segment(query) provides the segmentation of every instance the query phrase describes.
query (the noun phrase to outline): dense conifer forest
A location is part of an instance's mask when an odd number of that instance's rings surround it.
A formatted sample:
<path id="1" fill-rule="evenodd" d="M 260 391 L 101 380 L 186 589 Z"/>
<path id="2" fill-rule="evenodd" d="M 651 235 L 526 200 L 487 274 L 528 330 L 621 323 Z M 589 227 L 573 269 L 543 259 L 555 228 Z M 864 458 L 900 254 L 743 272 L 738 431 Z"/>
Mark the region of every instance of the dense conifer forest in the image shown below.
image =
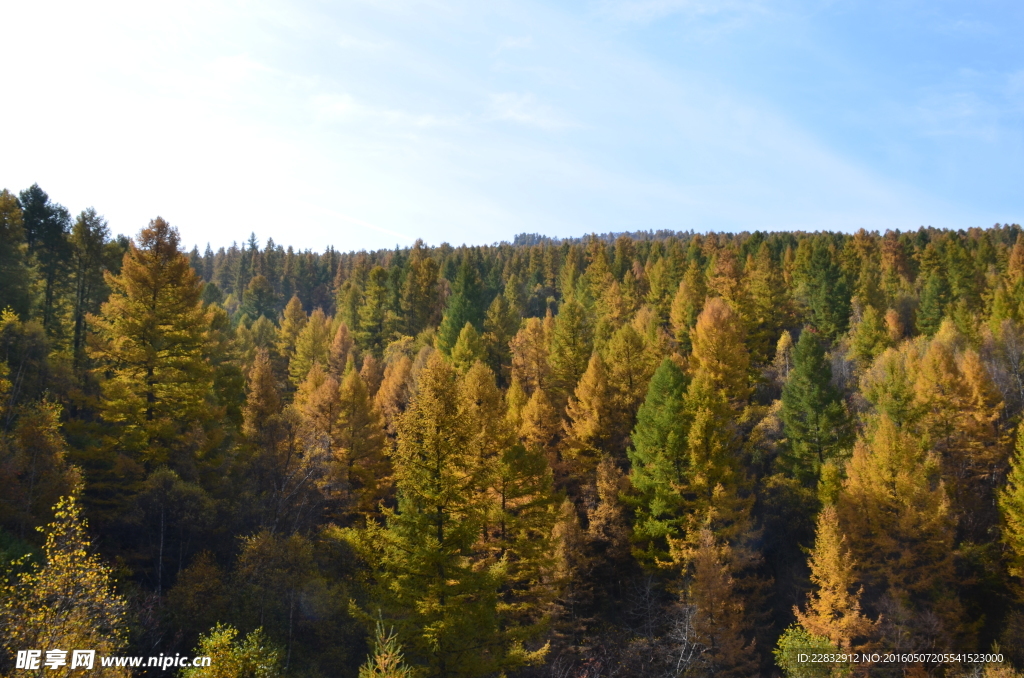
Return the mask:
<path id="1" fill-rule="evenodd" d="M 626 233 L 559 240 L 531 234 L 491 246 L 426 245 L 367 252 L 307 251 L 255 239 L 215 251 L 187 250 L 174 227 L 158 217 L 129 238 L 115 237 L 95 209 L 74 216 L 36 186 L 0 197 L 0 675 L 15 675 L 14 650 L 83 647 L 110 654 L 212 655 L 215 670 L 183 670 L 184 676 L 609 678 L 613 676 L 1016 676 L 1024 666 L 1024 256 L 1020 226 L 876 233 Z M 800 664 L 795 652 L 1002 653 L 1004 663 Z"/>

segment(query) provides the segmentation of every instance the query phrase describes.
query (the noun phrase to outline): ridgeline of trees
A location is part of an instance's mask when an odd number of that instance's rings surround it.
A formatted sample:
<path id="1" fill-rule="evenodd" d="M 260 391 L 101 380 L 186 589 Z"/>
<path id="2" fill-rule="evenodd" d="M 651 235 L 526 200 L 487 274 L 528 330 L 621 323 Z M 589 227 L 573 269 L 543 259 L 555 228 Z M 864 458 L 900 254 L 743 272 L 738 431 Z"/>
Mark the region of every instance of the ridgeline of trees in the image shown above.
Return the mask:
<path id="1" fill-rule="evenodd" d="M 175 229 L 158 217 L 133 238 L 114 238 L 92 208 L 74 218 L 36 186 L 0 198 L 0 560 L 7 564 L 0 586 L 0 673 L 10 676 L 17 649 L 100 649 L 104 654 L 211 654 L 216 676 L 483 677 L 713 676 L 964 675 L 1014 676 L 1024 665 L 1024 302 L 1024 240 L 1017 225 L 959 231 L 698 234 L 658 232 L 559 240 L 524 234 L 513 243 L 478 247 L 425 246 L 373 252 L 296 252 L 268 242 L 186 253 Z M 797 652 L 989 652 L 999 649 L 1007 664 L 800 665 Z"/>

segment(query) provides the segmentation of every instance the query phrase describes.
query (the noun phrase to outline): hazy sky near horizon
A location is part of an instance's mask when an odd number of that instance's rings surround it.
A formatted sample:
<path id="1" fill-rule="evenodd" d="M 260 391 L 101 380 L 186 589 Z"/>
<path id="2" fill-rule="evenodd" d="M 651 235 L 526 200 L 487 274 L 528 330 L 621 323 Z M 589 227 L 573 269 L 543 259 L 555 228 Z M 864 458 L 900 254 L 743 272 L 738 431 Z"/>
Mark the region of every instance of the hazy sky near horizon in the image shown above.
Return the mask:
<path id="1" fill-rule="evenodd" d="M 17 192 L 35 182 L 74 213 L 90 205 L 106 216 L 114 233 L 133 234 L 158 214 L 180 229 L 185 246 L 223 246 L 250 234 L 303 248 L 369 249 L 413 242 L 489 244 L 527 231 L 557 236 L 640 229 L 715 230 L 968 228 L 1024 220 L 1024 4 L 1018 1 L 878 0 L 570 0 L 563 2 L 436 0 L 283 1 L 182 0 L 172 3 L 36 1 L 7 6 L 0 61 L 5 65 L 0 123 L 6 135 L 0 153 L 0 186 Z"/>

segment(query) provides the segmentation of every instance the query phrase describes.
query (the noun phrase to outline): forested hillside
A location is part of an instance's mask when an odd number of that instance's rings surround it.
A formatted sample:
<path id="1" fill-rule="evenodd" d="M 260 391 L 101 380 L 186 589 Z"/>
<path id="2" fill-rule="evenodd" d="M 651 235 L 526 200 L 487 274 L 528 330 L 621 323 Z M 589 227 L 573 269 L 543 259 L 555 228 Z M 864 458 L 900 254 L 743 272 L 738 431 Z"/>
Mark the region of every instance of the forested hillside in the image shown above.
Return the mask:
<path id="1" fill-rule="evenodd" d="M 1024 670 L 1024 433 L 1017 435 L 1024 405 L 1024 239 L 1017 224 L 954 232 L 927 228 L 901 233 L 639 233 L 560 240 L 525 234 L 511 244 L 344 252 L 344 234 L 326 252 L 300 252 L 252 237 L 242 246 L 188 253 L 174 228 L 158 217 L 131 238 L 114 237 L 94 209 L 74 217 L 37 187 L 0 194 L 0 554 L 6 568 L 0 595 L 0 674 L 15 675 L 12 650 L 76 646 L 123 654 L 211 654 L 222 676 L 532 677 L 845 675 L 843 667 L 797 665 L 793 650 L 998 652 Z M 873 675 L 980 675 L 983 666 L 926 663 L 855 667 Z M 983 668 L 990 677 L 1015 675 L 1006 663 Z"/>

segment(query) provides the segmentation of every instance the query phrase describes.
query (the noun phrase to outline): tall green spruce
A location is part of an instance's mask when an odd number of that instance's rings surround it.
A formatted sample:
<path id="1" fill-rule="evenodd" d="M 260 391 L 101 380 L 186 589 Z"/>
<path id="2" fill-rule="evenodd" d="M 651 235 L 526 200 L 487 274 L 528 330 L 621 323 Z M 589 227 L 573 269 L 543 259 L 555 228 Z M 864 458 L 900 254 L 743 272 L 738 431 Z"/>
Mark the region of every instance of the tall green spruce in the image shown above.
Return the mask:
<path id="1" fill-rule="evenodd" d="M 808 307 L 810 321 L 819 332 L 833 340 L 847 330 L 851 310 L 850 287 L 845 275 L 833 255 L 834 247 L 828 235 L 817 235 L 810 243 L 810 251 L 802 273 L 805 301 Z"/>
<path id="2" fill-rule="evenodd" d="M 850 420 L 843 404 L 841 395 L 832 384 L 832 371 L 822 339 L 811 329 L 805 328 L 801 334 L 793 353 L 793 367 L 782 393 L 782 419 L 789 446 L 783 461 L 791 474 L 803 483 L 812 485 L 816 483 L 822 464 L 839 457 L 852 446 L 853 434 Z"/>
<path id="3" fill-rule="evenodd" d="M 943 274 L 937 270 L 931 272 L 926 279 L 920 298 L 920 305 L 917 315 L 917 322 L 919 331 L 928 336 L 933 335 L 938 329 L 945 314 L 949 296 L 949 286 Z"/>
<path id="4" fill-rule="evenodd" d="M 443 318 L 437 330 L 437 347 L 448 355 L 458 341 L 459 335 L 467 322 L 472 324 L 478 331 L 482 328 L 483 317 L 478 305 L 480 293 L 478 276 L 470 262 L 468 254 L 463 257 L 457 276 L 452 287 L 452 294 L 448 299 Z"/>
<path id="5" fill-rule="evenodd" d="M 79 214 L 72 228 L 69 240 L 71 253 L 70 264 L 71 281 L 73 285 L 71 303 L 71 323 L 72 327 L 71 348 L 76 365 L 82 366 L 85 356 L 85 345 L 88 328 L 88 314 L 97 312 L 108 291 L 103 276 L 104 270 L 117 270 L 123 251 L 118 243 L 109 241 L 109 231 L 106 221 L 90 207 Z"/>
<path id="6" fill-rule="evenodd" d="M 58 301 L 66 280 L 66 270 L 69 251 L 67 236 L 71 227 L 71 218 L 66 208 L 50 201 L 49 197 L 36 183 L 20 193 L 20 199 L 23 215 L 23 220 L 29 252 L 35 262 L 42 289 L 41 308 L 41 322 L 51 336 L 59 329 L 57 321 Z"/>
<path id="7" fill-rule="evenodd" d="M 27 317 L 31 302 L 30 288 L 31 282 L 27 259 L 28 251 L 21 207 L 16 197 L 5 189 L 0 192 L 0 309 L 10 307 L 23 318 Z"/>
<path id="8" fill-rule="evenodd" d="M 684 411 L 684 399 L 688 383 L 685 375 L 672 359 L 666 357 L 656 371 L 650 383 L 645 401 L 639 409 L 628 454 L 631 464 L 630 480 L 636 494 L 631 499 L 635 507 L 634 539 L 637 545 L 637 555 L 641 560 L 651 564 L 669 559 L 668 538 L 678 538 L 683 524 L 683 498 L 681 494 L 689 467 L 687 443 L 688 420 Z"/>
<path id="9" fill-rule="evenodd" d="M 387 273 L 382 267 L 376 266 L 370 271 L 363 294 L 362 302 L 358 310 L 358 328 L 355 334 L 356 340 L 361 349 L 379 355 L 390 340 L 393 320 L 389 315 L 388 302 Z"/>

